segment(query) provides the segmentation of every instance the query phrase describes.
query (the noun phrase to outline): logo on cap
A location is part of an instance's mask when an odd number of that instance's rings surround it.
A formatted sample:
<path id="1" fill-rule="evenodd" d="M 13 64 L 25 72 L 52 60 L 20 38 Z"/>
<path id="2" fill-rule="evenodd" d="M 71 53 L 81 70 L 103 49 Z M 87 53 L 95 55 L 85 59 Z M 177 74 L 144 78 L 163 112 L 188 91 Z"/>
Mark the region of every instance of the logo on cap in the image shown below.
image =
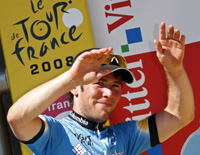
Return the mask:
<path id="1" fill-rule="evenodd" d="M 115 57 L 114 56 L 111 60 L 110 64 L 119 66 L 119 62 L 117 58 Z"/>

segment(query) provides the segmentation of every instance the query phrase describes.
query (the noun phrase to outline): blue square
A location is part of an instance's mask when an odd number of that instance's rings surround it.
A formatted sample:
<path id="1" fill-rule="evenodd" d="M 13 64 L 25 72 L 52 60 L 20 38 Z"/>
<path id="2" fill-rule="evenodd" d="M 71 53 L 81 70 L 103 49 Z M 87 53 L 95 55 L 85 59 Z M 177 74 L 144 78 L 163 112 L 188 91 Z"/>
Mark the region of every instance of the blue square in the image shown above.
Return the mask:
<path id="1" fill-rule="evenodd" d="M 126 30 L 126 34 L 128 43 L 129 44 L 140 42 L 144 41 L 142 40 L 142 36 L 140 26 L 139 28 L 135 28 Z"/>

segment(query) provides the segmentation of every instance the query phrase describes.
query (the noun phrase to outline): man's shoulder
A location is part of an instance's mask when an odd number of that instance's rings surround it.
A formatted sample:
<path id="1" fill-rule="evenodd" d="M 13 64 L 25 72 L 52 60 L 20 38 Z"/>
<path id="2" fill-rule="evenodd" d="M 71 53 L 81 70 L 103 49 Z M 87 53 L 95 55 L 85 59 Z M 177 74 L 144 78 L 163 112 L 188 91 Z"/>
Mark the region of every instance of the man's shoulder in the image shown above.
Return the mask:
<path id="1" fill-rule="evenodd" d="M 120 131 L 121 130 L 130 130 L 128 129 L 137 127 L 137 125 L 139 121 L 134 121 L 136 120 L 132 121 L 127 121 L 114 124 L 110 126 L 106 126 L 109 128 L 111 128 L 111 129 Z"/>

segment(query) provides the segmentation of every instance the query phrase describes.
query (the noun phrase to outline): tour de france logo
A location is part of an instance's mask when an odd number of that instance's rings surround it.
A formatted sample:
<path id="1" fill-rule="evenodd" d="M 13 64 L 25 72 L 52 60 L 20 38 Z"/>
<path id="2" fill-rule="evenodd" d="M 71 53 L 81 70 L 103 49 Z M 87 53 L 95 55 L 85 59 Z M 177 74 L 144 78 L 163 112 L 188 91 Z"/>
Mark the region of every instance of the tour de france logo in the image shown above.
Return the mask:
<path id="1" fill-rule="evenodd" d="M 83 32 L 78 28 L 84 22 L 84 17 L 82 13 L 76 6 L 72 7 L 73 1 L 63 2 L 56 1 L 50 8 L 48 5 L 48 12 L 45 5 L 42 0 L 39 0 L 37 5 L 31 1 L 31 14 L 26 17 L 24 17 L 13 24 L 13 26 L 18 29 L 13 31 L 11 39 L 14 44 L 14 48 L 11 55 L 15 57 L 21 65 L 26 66 L 31 62 L 35 62 L 48 54 L 55 53 L 60 48 L 65 48 L 73 42 L 77 42 L 82 36 Z M 43 62 L 39 65 L 35 63 L 30 65 L 31 75 L 39 74 L 41 69 L 44 73 L 50 71 L 52 68 L 57 69 L 64 67 L 64 65 L 68 66 L 72 66 L 73 56 L 68 56 L 64 59 L 56 59 L 51 62 L 47 61 Z"/>

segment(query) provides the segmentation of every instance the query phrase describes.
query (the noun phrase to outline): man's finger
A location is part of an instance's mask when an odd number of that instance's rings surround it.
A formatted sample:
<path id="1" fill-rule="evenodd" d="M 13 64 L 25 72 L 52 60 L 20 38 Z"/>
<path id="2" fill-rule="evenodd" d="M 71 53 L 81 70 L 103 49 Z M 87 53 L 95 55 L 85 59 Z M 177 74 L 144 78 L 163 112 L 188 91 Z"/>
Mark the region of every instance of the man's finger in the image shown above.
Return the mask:
<path id="1" fill-rule="evenodd" d="M 159 36 L 160 41 L 161 40 L 165 40 L 166 38 L 165 25 L 165 23 L 163 21 L 160 25 Z"/>
<path id="2" fill-rule="evenodd" d="M 168 39 L 173 39 L 174 32 L 174 28 L 171 24 L 168 28 Z"/>
<path id="3" fill-rule="evenodd" d="M 108 56 L 112 53 L 113 49 L 114 48 L 111 47 L 107 48 L 107 49 L 103 54 L 103 56 L 102 54 L 100 58 L 99 56 L 99 61 L 103 62 Z"/>
<path id="4" fill-rule="evenodd" d="M 177 30 L 175 30 L 174 39 L 175 41 L 179 41 L 180 36 L 180 32 L 177 28 Z"/>
<path id="5" fill-rule="evenodd" d="M 163 53 L 163 51 L 161 43 L 157 40 L 155 38 L 154 42 L 155 46 L 157 52 L 162 53 Z"/>
<path id="6" fill-rule="evenodd" d="M 184 45 L 185 45 L 186 38 L 185 35 L 182 35 L 180 41 L 181 44 Z"/>

